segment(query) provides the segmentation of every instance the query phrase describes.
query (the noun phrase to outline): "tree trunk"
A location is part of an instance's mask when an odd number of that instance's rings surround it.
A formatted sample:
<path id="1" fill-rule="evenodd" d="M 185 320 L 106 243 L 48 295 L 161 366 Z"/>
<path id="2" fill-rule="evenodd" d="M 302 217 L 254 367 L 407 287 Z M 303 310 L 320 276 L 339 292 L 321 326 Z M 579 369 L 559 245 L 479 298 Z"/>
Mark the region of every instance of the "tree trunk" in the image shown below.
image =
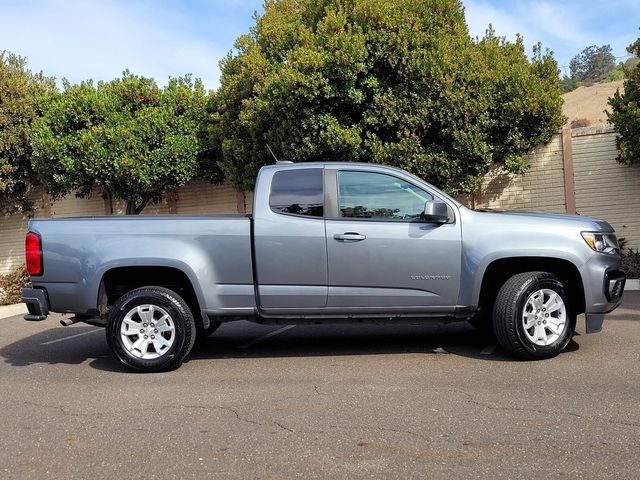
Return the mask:
<path id="1" fill-rule="evenodd" d="M 102 196 L 104 204 L 105 214 L 106 215 L 113 215 L 113 207 L 112 194 L 109 192 L 103 192 Z"/>
<path id="2" fill-rule="evenodd" d="M 146 201 L 141 202 L 143 203 L 137 204 L 132 201 L 127 201 L 126 208 L 126 215 L 138 215 L 143 211 L 146 206 L 148 202 Z"/>

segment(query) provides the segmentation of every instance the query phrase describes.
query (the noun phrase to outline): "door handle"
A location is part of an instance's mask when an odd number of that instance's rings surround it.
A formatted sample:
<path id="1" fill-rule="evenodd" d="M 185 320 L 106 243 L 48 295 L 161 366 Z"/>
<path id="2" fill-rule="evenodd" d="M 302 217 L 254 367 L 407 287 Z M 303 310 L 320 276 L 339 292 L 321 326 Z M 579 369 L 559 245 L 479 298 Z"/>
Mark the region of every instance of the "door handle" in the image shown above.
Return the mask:
<path id="1" fill-rule="evenodd" d="M 346 232 L 343 234 L 336 234 L 334 235 L 334 239 L 340 241 L 347 241 L 352 242 L 365 240 L 367 236 L 354 232 Z"/>

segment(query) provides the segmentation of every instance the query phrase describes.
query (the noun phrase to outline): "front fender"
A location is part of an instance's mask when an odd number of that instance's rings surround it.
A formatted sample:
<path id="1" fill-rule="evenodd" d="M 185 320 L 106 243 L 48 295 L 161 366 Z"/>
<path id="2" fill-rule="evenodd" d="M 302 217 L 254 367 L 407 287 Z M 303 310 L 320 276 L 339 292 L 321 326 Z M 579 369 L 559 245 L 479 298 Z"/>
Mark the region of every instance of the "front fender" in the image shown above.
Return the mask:
<path id="1" fill-rule="evenodd" d="M 582 274 L 581 267 L 584 263 L 580 257 L 566 251 L 550 249 L 510 249 L 491 252 L 487 252 L 483 255 L 468 256 L 464 260 L 463 266 L 465 273 L 461 287 L 461 291 L 459 299 L 459 304 L 477 307 L 479 304 L 481 292 L 485 275 L 490 265 L 497 261 L 503 260 L 529 258 L 544 260 L 560 260 L 569 262 L 577 268 Z"/>

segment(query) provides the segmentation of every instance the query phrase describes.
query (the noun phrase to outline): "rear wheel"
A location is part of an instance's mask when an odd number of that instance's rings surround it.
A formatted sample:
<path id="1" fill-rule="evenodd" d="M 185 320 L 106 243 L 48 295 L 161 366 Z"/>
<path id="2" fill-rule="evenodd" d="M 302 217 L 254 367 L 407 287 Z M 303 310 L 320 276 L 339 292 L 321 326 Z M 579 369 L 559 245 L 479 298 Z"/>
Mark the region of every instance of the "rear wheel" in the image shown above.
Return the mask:
<path id="1" fill-rule="evenodd" d="M 539 359 L 552 358 L 561 352 L 572 338 L 575 327 L 575 317 L 567 301 L 564 286 L 554 275 L 546 272 L 526 272 L 511 277 L 501 288 L 496 298 L 493 314 L 493 326 L 498 341 L 503 348 L 516 356 L 526 359 Z"/>
<path id="2" fill-rule="evenodd" d="M 195 324 L 192 314 L 185 301 L 173 291 L 162 287 L 143 287 L 131 291 L 121 297 L 114 305 L 109 315 L 106 329 L 107 341 L 114 354 L 126 367 L 143 372 L 153 372 L 178 368 L 192 348 L 195 338 Z"/>

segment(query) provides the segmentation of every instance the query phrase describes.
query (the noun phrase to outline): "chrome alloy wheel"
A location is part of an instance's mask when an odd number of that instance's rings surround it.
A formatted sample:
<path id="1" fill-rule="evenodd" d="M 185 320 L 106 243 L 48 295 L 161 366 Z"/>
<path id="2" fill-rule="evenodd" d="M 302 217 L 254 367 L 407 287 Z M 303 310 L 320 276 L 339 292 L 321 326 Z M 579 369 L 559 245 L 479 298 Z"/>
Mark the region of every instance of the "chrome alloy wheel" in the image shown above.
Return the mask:
<path id="1" fill-rule="evenodd" d="M 565 330 L 567 325 L 567 314 L 566 307 L 562 298 L 558 293 L 550 289 L 540 289 L 531 294 L 526 301 L 522 316 L 522 320 L 525 334 L 531 342 L 538 346 L 547 346 L 553 344 L 557 339 L 561 337 Z"/>
<path id="2" fill-rule="evenodd" d="M 149 360 L 159 358 L 169 350 L 175 341 L 175 324 L 167 311 L 156 305 L 145 304 L 137 306 L 129 311 L 122 321 L 120 332 L 122 343 L 131 356 L 145 360 Z"/>

